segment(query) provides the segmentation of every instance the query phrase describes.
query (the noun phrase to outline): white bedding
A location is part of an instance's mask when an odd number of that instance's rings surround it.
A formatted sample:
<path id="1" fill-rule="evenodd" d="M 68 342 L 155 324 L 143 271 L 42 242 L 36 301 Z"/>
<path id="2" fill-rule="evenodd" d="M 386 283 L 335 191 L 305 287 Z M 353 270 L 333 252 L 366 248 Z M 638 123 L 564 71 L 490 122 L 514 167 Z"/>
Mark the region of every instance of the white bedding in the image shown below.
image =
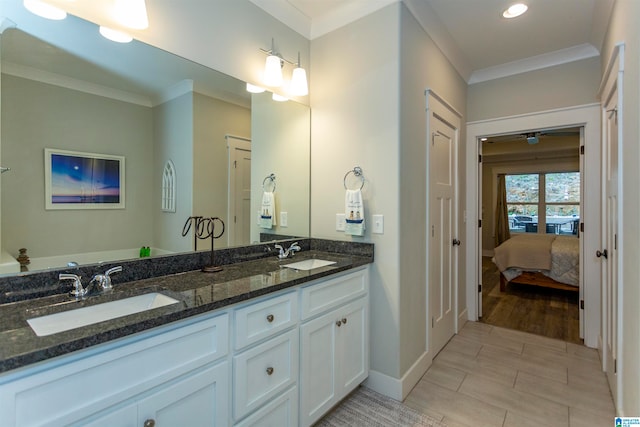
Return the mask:
<path id="1" fill-rule="evenodd" d="M 539 272 L 561 283 L 579 287 L 579 239 L 572 236 L 544 235 L 548 237 L 549 247 L 536 244 L 541 241 L 539 235 L 528 235 L 524 234 L 515 236 L 505 242 L 496 248 L 493 260 L 506 279 L 510 281 L 527 271 Z"/>

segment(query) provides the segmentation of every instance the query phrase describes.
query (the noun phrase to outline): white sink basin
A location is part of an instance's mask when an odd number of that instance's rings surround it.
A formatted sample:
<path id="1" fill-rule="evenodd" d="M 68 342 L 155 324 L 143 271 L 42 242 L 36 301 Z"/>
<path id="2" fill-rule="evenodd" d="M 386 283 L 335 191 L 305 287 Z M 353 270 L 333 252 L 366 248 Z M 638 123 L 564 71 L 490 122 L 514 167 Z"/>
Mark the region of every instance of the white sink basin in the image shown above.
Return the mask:
<path id="1" fill-rule="evenodd" d="M 318 259 L 309 259 L 289 264 L 283 265 L 283 267 L 299 270 L 309 270 L 334 264 L 337 263 L 334 261 L 330 261 Z"/>
<path id="2" fill-rule="evenodd" d="M 179 301 L 175 299 L 159 293 L 155 292 L 94 305 L 38 317 L 29 319 L 27 321 L 37 336 L 45 336 L 120 317 L 141 312 L 152 309 L 178 303 Z"/>

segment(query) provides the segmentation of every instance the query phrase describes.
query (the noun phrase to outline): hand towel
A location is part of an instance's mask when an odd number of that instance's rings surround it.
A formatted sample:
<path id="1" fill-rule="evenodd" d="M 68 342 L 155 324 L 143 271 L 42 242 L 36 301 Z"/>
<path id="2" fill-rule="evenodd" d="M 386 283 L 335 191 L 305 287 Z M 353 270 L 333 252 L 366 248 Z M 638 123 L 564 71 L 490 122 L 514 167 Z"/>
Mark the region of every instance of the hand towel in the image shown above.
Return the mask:
<path id="1" fill-rule="evenodd" d="M 260 228 L 270 229 L 276 225 L 275 208 L 275 200 L 274 193 L 265 191 L 263 195 L 261 207 L 260 222 Z"/>
<path id="2" fill-rule="evenodd" d="M 360 189 L 355 190 L 346 190 L 345 201 L 345 214 L 346 220 L 345 233 L 350 235 L 359 236 L 363 236 L 365 228 L 364 215 L 364 208 L 362 194 Z"/>

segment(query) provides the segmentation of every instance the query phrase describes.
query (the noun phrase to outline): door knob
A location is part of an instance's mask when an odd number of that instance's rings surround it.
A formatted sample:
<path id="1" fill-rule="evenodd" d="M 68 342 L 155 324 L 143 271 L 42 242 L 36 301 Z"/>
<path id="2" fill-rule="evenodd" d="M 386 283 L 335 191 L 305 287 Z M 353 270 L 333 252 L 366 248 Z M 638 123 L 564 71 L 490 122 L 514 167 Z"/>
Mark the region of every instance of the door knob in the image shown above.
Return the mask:
<path id="1" fill-rule="evenodd" d="M 598 250 L 596 251 L 596 255 L 598 258 L 603 257 L 606 259 L 608 258 L 608 253 L 606 249 L 603 249 L 602 253 L 600 250 Z"/>
<path id="2" fill-rule="evenodd" d="M 143 427 L 154 427 L 155 425 L 155 420 L 153 419 L 148 419 L 144 421 Z"/>

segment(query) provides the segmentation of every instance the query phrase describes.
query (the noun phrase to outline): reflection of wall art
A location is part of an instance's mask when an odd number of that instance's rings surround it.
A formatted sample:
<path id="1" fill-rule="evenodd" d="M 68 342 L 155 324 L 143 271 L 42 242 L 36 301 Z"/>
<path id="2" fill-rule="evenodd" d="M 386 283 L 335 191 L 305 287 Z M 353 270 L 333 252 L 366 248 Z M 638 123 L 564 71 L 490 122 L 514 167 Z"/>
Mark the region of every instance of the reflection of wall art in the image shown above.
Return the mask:
<path id="1" fill-rule="evenodd" d="M 45 148 L 45 209 L 121 209 L 125 207 L 125 157 L 119 156 L 60 150 Z"/>

